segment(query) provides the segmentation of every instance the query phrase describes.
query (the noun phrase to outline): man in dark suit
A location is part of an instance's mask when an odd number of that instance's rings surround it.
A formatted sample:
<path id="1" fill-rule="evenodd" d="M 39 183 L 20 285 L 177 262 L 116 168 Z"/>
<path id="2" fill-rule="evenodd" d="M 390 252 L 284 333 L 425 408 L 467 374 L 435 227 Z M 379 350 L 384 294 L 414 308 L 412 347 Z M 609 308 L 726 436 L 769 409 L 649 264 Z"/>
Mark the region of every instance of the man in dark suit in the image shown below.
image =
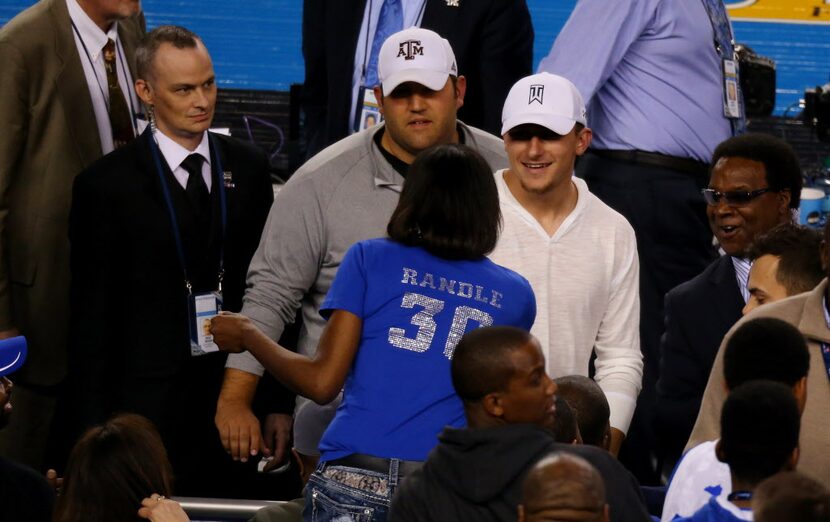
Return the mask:
<path id="1" fill-rule="evenodd" d="M 413 24 L 436 32 L 448 40 L 456 55 L 460 75 L 466 76 L 468 83 L 464 104 L 458 114 L 460 120 L 498 136 L 501 126 L 501 109 L 510 87 L 518 80 L 532 73 L 533 26 L 525 0 L 426 0 L 415 2 L 394 0 L 403 4 L 404 19 L 402 29 Z M 305 0 L 303 11 L 303 53 L 305 60 L 305 79 L 303 89 L 303 99 L 308 157 L 349 134 L 354 121 L 353 90 L 364 78 L 378 22 L 377 14 L 386 0 Z M 356 52 L 364 58 L 355 64 Z"/>
<path id="2" fill-rule="evenodd" d="M 66 350 L 69 318 L 68 299 L 69 280 L 67 228 L 72 181 L 81 170 L 112 149 L 113 136 L 107 113 L 106 82 L 100 90 L 88 74 L 104 75 L 105 64 L 100 48 L 91 48 L 91 43 L 112 39 L 119 50 L 114 62 L 124 86 L 122 103 L 129 107 L 134 95 L 126 77 L 133 73 L 133 52 L 145 28 L 139 0 L 41 0 L 15 17 L 0 29 L 0 129 L 0 287 L 0 339 L 21 333 L 27 337 L 30 351 L 27 365 L 14 376 L 16 384 L 16 414 L 0 436 L 0 454 L 41 470 L 44 463 L 44 453 L 59 387 L 66 375 Z"/>
<path id="3" fill-rule="evenodd" d="M 132 411 L 150 418 L 159 428 L 177 474 L 177 492 L 185 495 L 228 496 L 217 468 L 225 457 L 212 423 L 225 357 L 218 352 L 202 353 L 196 346 L 204 319 L 194 308 L 198 296 L 221 291 L 225 310 L 240 310 L 248 265 L 255 250 L 273 198 L 265 153 L 245 143 L 207 132 L 213 117 L 217 91 L 211 59 L 199 37 L 181 27 L 163 26 L 151 32 L 136 52 L 137 72 L 136 90 L 147 108 L 153 124 L 138 139 L 99 160 L 78 176 L 74 186 L 70 226 L 72 284 L 71 367 L 79 397 L 76 404 L 79 420 L 85 425 L 103 421 L 114 411 Z"/>
<path id="4" fill-rule="evenodd" d="M 782 223 L 790 222 L 799 204 L 802 181 L 798 159 L 790 146 L 780 139 L 765 134 L 746 134 L 723 141 L 714 152 L 708 189 L 704 190 L 710 227 L 724 254 L 707 267 L 701 274 L 671 290 L 665 297 L 665 331 L 661 343 L 660 376 L 657 385 L 657 412 L 655 429 L 663 445 L 664 462 L 671 467 L 678 458 L 692 429 L 717 351 L 726 333 L 741 316 L 741 312 L 749 297 L 747 282 L 750 264 L 747 253 L 755 238 Z"/>

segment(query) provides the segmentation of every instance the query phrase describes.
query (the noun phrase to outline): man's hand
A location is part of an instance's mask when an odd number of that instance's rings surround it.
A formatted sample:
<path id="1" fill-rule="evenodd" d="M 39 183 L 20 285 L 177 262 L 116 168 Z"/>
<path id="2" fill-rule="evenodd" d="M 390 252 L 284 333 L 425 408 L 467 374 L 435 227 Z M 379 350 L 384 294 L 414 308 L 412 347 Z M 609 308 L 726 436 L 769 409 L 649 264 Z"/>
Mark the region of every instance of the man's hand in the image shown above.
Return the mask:
<path id="1" fill-rule="evenodd" d="M 10 400 L 12 392 L 14 386 L 11 380 L 4 376 L 5 377 L 0 377 L 0 415 L 10 412 L 12 408 Z"/>
<path id="2" fill-rule="evenodd" d="M 259 377 L 237 369 L 229 368 L 225 372 L 225 376 L 217 404 L 215 422 L 220 438 L 225 449 L 235 460 L 247 461 L 249 457 L 257 455 L 262 448 L 260 423 L 252 411 L 251 406 Z"/>
<path id="3" fill-rule="evenodd" d="M 0 340 L 3 340 L 18 336 L 20 335 L 20 331 L 15 328 L 10 328 L 12 329 L 2 330 L 0 332 Z"/>
<path id="4" fill-rule="evenodd" d="M 52 469 L 48 469 L 46 473 L 45 477 L 47 481 L 53 490 L 56 494 L 60 494 L 63 482 L 63 478 L 58 476 L 56 470 Z"/>
<path id="5" fill-rule="evenodd" d="M 244 315 L 226 312 L 221 312 L 218 316 L 214 317 L 211 321 L 210 331 L 214 338 L 214 342 L 219 347 L 221 351 L 231 353 L 240 353 L 246 350 L 243 340 L 245 331 L 253 328 L 251 321 Z"/>
<path id="6" fill-rule="evenodd" d="M 256 456 L 260 450 L 262 445 L 259 421 L 248 405 L 237 402 L 225 402 L 220 399 L 215 417 L 215 423 L 225 450 L 236 460 L 247 461 L 249 457 Z"/>
<path id="7" fill-rule="evenodd" d="M 12 409 L 11 397 L 13 386 L 13 382 L 6 377 L 0 377 L 0 429 L 2 429 L 8 422 Z"/>
<path id="8" fill-rule="evenodd" d="M 156 522 L 189 522 L 190 520 L 185 512 L 179 503 L 154 493 L 151 497 L 143 499 L 141 504 L 142 506 L 138 511 L 138 516 Z"/>
<path id="9" fill-rule="evenodd" d="M 266 415 L 264 430 L 263 429 L 264 438 L 263 443 L 265 456 L 273 457 L 263 469 L 264 473 L 270 471 L 282 465 L 286 460 L 292 437 L 293 417 L 287 414 L 274 413 Z"/>

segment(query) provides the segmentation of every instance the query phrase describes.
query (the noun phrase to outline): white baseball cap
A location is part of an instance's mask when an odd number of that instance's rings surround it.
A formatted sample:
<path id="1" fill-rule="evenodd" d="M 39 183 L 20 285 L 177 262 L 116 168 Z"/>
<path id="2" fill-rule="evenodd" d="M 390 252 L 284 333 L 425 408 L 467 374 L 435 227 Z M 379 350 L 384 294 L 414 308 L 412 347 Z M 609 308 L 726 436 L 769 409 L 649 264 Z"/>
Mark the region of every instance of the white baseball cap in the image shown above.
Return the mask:
<path id="1" fill-rule="evenodd" d="M 521 79 L 512 87 L 506 99 L 503 110 L 501 135 L 504 135 L 517 126 L 524 124 L 537 124 L 561 135 L 568 134 L 577 122 L 586 126 L 586 111 L 582 97 L 575 85 L 566 78 L 548 73 L 539 73 Z"/>
<path id="2" fill-rule="evenodd" d="M 442 90 L 450 75 L 457 76 L 458 71 L 454 53 L 448 41 L 431 30 L 414 27 L 396 33 L 387 38 L 381 48 L 378 59 L 378 74 L 384 93 L 389 94 L 398 86 L 405 82 L 415 82 L 435 91 Z"/>

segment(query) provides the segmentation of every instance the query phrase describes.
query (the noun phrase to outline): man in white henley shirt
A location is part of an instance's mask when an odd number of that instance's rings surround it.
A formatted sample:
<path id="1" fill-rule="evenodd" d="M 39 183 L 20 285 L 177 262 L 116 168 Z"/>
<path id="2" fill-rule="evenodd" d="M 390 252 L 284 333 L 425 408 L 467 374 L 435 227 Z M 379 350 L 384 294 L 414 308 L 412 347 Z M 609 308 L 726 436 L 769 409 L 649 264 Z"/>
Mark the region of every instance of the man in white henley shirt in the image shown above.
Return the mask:
<path id="1" fill-rule="evenodd" d="M 565 78 L 547 73 L 525 77 L 513 86 L 504 105 L 502 133 L 511 168 L 495 172 L 504 224 L 501 237 L 491 259 L 518 272 L 529 280 L 537 297 L 537 317 L 532 330 L 545 351 L 548 372 L 553 376 L 588 375 L 591 352 L 596 351 L 595 379 L 606 395 L 611 410 L 612 452 L 617 453 L 634 411 L 642 379 L 642 359 L 639 336 L 639 268 L 635 236 L 632 228 L 624 218 L 590 193 L 584 181 L 573 177 L 575 159 L 588 148 L 593 133 L 586 126 L 584 103 L 576 87 Z"/>

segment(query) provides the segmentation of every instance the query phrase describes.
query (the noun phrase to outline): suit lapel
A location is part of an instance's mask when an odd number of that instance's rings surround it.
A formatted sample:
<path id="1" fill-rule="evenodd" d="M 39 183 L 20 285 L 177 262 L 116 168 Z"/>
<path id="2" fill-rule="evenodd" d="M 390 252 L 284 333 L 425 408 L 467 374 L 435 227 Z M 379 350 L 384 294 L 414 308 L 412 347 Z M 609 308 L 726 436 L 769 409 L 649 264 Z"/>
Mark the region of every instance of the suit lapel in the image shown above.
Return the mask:
<path id="1" fill-rule="evenodd" d="M 72 31 L 71 20 L 64 0 L 49 0 L 50 4 L 49 10 L 53 20 L 55 45 L 55 54 L 59 63 L 55 89 L 61 99 L 61 105 L 65 114 L 68 132 L 77 149 L 82 164 L 86 167 L 102 155 L 102 149 L 90 93 L 84 74 L 83 68 Z"/>
<path id="2" fill-rule="evenodd" d="M 719 296 L 714 304 L 719 310 L 719 317 L 738 319 L 745 304 L 743 297 L 738 285 L 732 259 L 730 255 L 725 255 L 718 258 L 716 266 L 709 278 L 709 282 L 713 285 L 715 293 Z"/>
<path id="3" fill-rule="evenodd" d="M 222 232 L 220 192 L 223 188 L 223 172 L 219 172 L 217 177 L 217 170 L 221 166 L 215 164 L 215 156 L 218 155 L 221 165 L 222 171 L 232 172 L 231 167 L 228 163 L 228 159 L 223 142 L 217 136 L 211 136 L 210 142 L 211 164 L 212 187 L 211 194 L 211 226 L 209 246 L 211 249 L 218 248 L 221 244 L 222 236 Z M 225 189 L 226 213 L 226 223 L 229 223 L 232 210 L 236 208 L 232 202 L 234 193 L 233 189 L 229 190 Z"/>
<path id="4" fill-rule="evenodd" d="M 336 3 L 341 4 L 341 10 L 344 6 L 347 10 L 341 13 L 346 20 L 350 20 L 350 24 L 348 27 L 348 35 L 351 40 L 346 43 L 346 49 L 355 49 L 363 21 L 363 18 L 366 6 L 366 0 L 352 0 L 350 7 L 348 2 L 340 0 Z"/>

